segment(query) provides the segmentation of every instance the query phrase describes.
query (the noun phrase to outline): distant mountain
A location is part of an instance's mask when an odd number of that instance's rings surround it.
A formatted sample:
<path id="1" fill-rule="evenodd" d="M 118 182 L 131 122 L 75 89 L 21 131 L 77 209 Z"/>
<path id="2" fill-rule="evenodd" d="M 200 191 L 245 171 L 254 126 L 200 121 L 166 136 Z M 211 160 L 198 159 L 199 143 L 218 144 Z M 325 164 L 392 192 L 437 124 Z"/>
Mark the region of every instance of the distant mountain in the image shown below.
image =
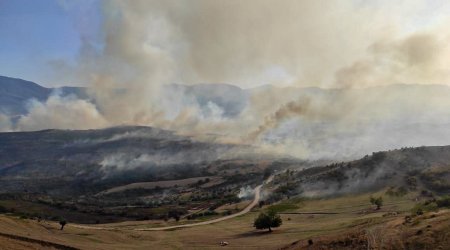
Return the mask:
<path id="1" fill-rule="evenodd" d="M 450 145 L 450 86 L 444 85 L 397 84 L 366 88 L 328 89 L 313 87 L 289 87 L 281 88 L 269 85 L 245 90 L 230 84 L 204 84 L 190 85 L 170 84 L 164 86 L 161 93 L 169 101 L 164 104 L 171 116 L 186 107 L 193 107 L 200 118 L 206 120 L 241 119 L 245 127 L 261 130 L 256 139 L 269 143 L 282 144 L 287 141 L 293 143 L 293 153 L 306 152 L 301 157 L 312 159 L 354 159 L 371 152 L 410 146 Z M 33 99 L 44 101 L 53 93 L 64 95 L 75 95 L 96 104 L 95 98 L 89 96 L 89 89 L 76 87 L 45 88 L 31 82 L 7 77 L 0 77 L 0 115 L 5 114 L 11 118 L 14 127 L 14 122 L 27 112 L 27 104 Z M 0 116 L 6 123 L 8 129 L 10 122 L 4 116 Z M 120 93 L 127 92 L 123 88 Z M 101 104 L 98 110 L 102 112 Z"/>
<path id="2" fill-rule="evenodd" d="M 74 95 L 81 99 L 91 99 L 95 104 L 95 99 L 89 95 L 89 89 L 82 87 L 69 87 L 47 88 L 33 82 L 15 78 L 0 76 L 0 112 L 9 116 L 17 116 L 27 114 L 27 103 L 31 100 L 46 101 L 51 94 L 59 94 L 62 96 Z M 211 105 L 215 105 L 223 111 L 222 115 L 226 117 L 236 117 L 246 107 L 248 100 L 248 95 L 246 91 L 236 86 L 228 84 L 208 84 L 188 85 L 172 84 L 164 86 L 164 90 L 167 93 L 175 91 L 182 98 L 187 102 L 194 101 L 202 108 L 204 108 L 206 116 L 209 110 Z"/>
<path id="3" fill-rule="evenodd" d="M 25 105 L 27 101 L 33 98 L 37 100 L 42 101 L 47 99 L 52 90 L 48 88 L 43 87 L 37 84 L 32 82 L 19 79 L 0 76 L 0 112 L 10 115 L 15 115 L 25 113 L 26 109 Z"/>
<path id="4" fill-rule="evenodd" d="M 30 100 L 45 101 L 50 95 L 56 91 L 60 91 L 61 95 L 65 96 L 73 94 L 80 98 L 87 99 L 87 92 L 85 88 L 75 87 L 47 88 L 39 85 L 33 82 L 15 78 L 0 76 L 0 113 L 2 113 L 11 116 L 15 116 L 25 114 L 27 111 L 27 104 Z"/>
<path id="5" fill-rule="evenodd" d="M 425 108 L 438 113 L 439 117 L 447 116 L 447 101 L 450 97 L 450 87 L 445 85 L 396 84 L 360 89 L 325 89 L 314 87 L 290 87 L 280 88 L 269 85 L 248 89 L 243 89 L 231 84 L 200 84 L 192 85 L 170 84 L 163 87 L 164 95 L 174 93 L 187 104 L 194 102 L 205 111 L 205 116 L 214 106 L 221 109 L 223 116 L 230 118 L 238 116 L 243 110 L 251 104 L 250 99 L 263 99 L 268 101 L 258 102 L 258 108 L 263 109 L 267 115 L 276 111 L 280 106 L 289 102 L 304 100 L 315 100 L 323 105 L 329 105 L 330 110 L 341 109 L 345 110 L 351 108 L 358 112 L 366 112 L 356 114 L 362 118 L 371 114 L 380 115 L 380 111 L 387 111 L 392 116 L 402 115 L 406 112 L 420 111 L 422 116 Z M 43 87 L 33 82 L 15 78 L 0 76 L 0 113 L 11 115 L 24 115 L 27 111 L 27 103 L 32 99 L 44 101 L 53 93 L 57 93 L 63 96 L 74 95 L 81 99 L 90 99 L 95 103 L 93 97 L 89 96 L 89 89 L 81 87 L 69 87 L 49 88 Z"/>

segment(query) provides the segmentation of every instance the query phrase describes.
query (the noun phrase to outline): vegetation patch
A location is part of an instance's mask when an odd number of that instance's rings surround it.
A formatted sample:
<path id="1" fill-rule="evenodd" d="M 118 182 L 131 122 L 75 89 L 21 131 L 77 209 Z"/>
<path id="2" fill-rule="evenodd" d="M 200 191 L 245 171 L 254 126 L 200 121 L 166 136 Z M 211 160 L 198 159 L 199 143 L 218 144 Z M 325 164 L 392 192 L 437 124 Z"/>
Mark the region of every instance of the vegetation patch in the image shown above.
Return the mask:
<path id="1" fill-rule="evenodd" d="M 386 190 L 386 195 L 396 197 L 401 197 L 407 194 L 408 192 L 408 191 L 405 187 L 401 186 L 402 187 L 389 187 L 387 191 Z"/>
<path id="2" fill-rule="evenodd" d="M 296 204 L 292 202 L 280 202 L 282 203 L 275 204 L 270 206 L 268 209 L 271 210 L 276 211 L 274 212 L 278 213 L 295 210 L 299 208 L 300 207 Z"/>
<path id="3" fill-rule="evenodd" d="M 439 210 L 441 208 L 450 208 L 450 196 L 445 196 L 438 199 L 432 199 L 416 205 L 411 211 L 413 215 L 421 215 L 425 212 L 430 212 Z"/>

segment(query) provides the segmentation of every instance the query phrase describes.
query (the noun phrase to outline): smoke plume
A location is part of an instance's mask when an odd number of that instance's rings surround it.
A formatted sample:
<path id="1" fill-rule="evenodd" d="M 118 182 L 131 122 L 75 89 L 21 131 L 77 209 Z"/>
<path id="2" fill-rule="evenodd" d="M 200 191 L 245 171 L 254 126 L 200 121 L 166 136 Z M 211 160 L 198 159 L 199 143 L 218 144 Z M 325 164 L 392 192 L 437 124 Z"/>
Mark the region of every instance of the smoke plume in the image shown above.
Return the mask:
<path id="1" fill-rule="evenodd" d="M 55 76 L 63 78 L 69 72 L 73 78 L 89 87 L 91 100 L 81 100 L 71 97 L 52 96 L 45 102 L 31 102 L 27 115 L 18 120 L 16 130 L 28 130 L 50 128 L 97 128 L 125 124 L 153 126 L 222 142 L 253 144 L 302 157 L 331 157 L 411 144 L 438 144 L 450 141 L 445 125 L 448 121 L 450 104 L 448 88 L 430 84 L 449 84 L 450 74 L 446 66 L 450 53 L 449 46 L 450 34 L 446 29 L 449 20 L 444 16 L 450 5 L 440 1 L 375 1 L 308 1 L 284 0 L 275 2 L 267 0 L 225 1 L 193 0 L 188 2 L 148 0 L 120 1 L 101 1 L 101 21 L 98 38 L 84 34 L 83 25 L 76 25 L 80 30 L 82 45 L 76 61 L 53 60 Z M 190 85 L 200 83 L 231 83 L 243 88 L 237 111 L 230 112 L 220 99 L 205 101 L 182 88 L 174 88 L 174 83 Z M 222 89 L 224 98 L 236 97 L 235 92 Z M 419 136 L 419 132 L 427 131 L 434 126 L 440 128 L 425 136 Z M 428 84 L 426 89 L 416 85 L 391 85 L 398 84 Z"/>
<path id="2" fill-rule="evenodd" d="M 0 113 L 0 132 L 8 132 L 12 130 L 12 126 L 13 127 L 9 117 L 6 115 Z"/>
<path id="3" fill-rule="evenodd" d="M 17 127 L 20 130 L 35 130 L 51 128 L 68 129 L 84 129 L 101 128 L 105 127 L 109 124 L 98 111 L 95 105 L 87 101 L 78 99 L 74 96 L 62 97 L 56 94 L 49 97 L 47 101 L 43 103 L 33 100 L 29 104 L 29 113 L 18 120 Z"/>

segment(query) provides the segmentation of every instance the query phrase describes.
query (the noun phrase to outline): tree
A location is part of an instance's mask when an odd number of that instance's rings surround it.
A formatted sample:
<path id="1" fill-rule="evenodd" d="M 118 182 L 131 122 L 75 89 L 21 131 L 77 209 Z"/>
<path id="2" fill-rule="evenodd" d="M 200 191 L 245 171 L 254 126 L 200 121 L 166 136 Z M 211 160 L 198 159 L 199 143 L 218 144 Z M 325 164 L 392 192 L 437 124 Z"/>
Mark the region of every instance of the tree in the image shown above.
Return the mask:
<path id="1" fill-rule="evenodd" d="M 383 204 L 383 201 L 382 196 L 381 196 L 377 198 L 375 198 L 371 196 L 370 198 L 370 202 L 372 205 L 376 205 L 378 207 L 375 209 L 379 210 Z"/>
<path id="2" fill-rule="evenodd" d="M 60 230 L 63 230 L 64 226 L 68 223 L 64 220 L 60 220 L 59 223 L 61 226 Z"/>
<path id="3" fill-rule="evenodd" d="M 277 227 L 278 227 L 282 224 L 282 220 L 280 216 L 277 214 L 275 210 L 271 209 L 269 209 L 266 213 L 264 212 L 260 213 L 258 217 L 255 219 L 254 223 L 254 227 L 257 229 L 268 229 L 270 233 L 271 231 L 272 233 L 272 228 Z"/>

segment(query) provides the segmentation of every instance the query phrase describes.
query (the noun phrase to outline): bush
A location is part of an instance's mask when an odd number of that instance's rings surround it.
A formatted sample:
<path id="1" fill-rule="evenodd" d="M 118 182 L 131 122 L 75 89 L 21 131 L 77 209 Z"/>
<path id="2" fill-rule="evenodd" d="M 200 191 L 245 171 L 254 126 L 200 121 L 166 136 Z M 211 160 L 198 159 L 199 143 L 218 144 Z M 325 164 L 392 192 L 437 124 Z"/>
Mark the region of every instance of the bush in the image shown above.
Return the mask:
<path id="1" fill-rule="evenodd" d="M 379 210 L 383 204 L 383 201 L 382 196 L 381 196 L 377 198 L 371 196 L 370 199 L 370 203 L 374 205 L 376 205 L 376 209 Z"/>
<path id="2" fill-rule="evenodd" d="M 420 215 L 424 213 L 425 212 L 435 211 L 439 208 L 438 207 L 436 203 L 437 202 L 424 202 L 426 203 L 417 204 L 416 207 L 415 205 L 411 211 L 412 214 L 415 215 Z"/>

